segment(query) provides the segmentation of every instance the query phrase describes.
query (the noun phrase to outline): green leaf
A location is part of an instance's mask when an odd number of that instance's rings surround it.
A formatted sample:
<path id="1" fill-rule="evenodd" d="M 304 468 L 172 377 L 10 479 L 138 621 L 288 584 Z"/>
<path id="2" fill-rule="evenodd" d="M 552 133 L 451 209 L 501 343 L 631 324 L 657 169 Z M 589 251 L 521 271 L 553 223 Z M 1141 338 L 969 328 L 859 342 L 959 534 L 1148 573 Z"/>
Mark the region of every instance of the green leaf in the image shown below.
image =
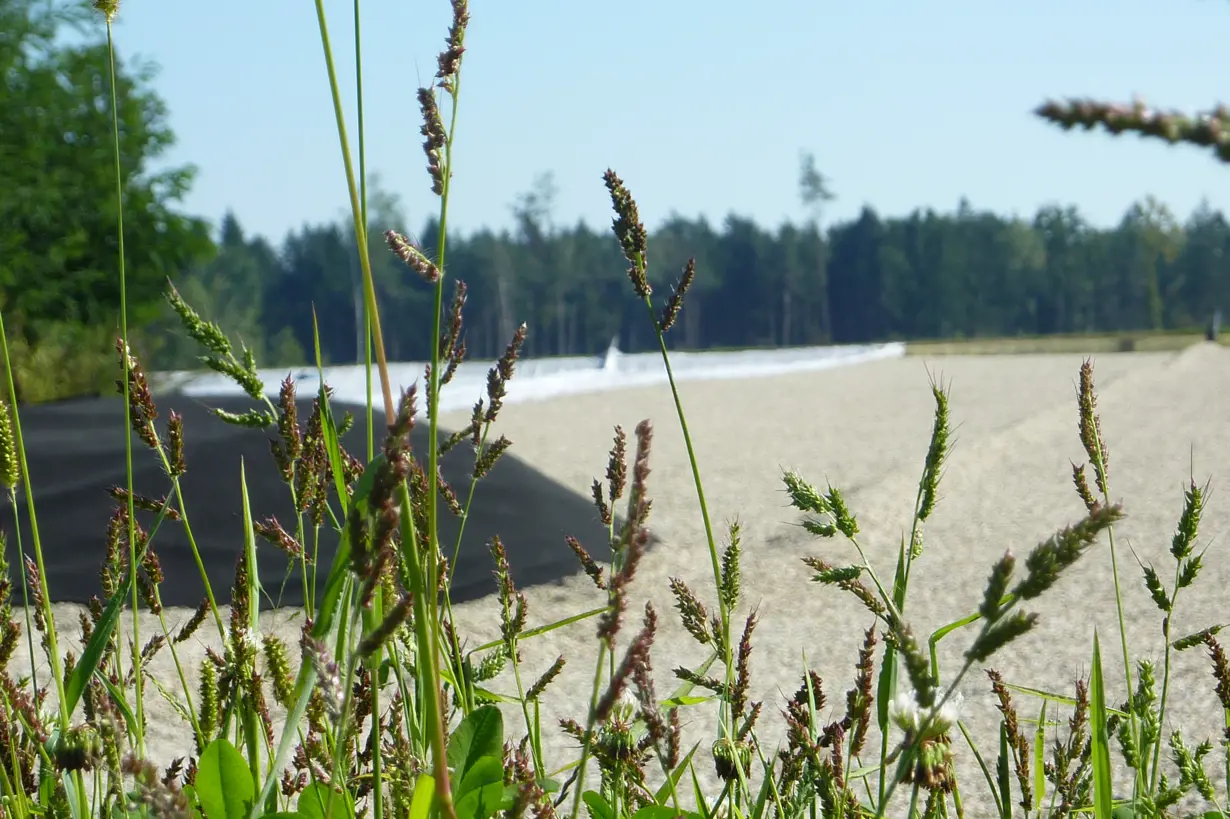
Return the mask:
<path id="1" fill-rule="evenodd" d="M 594 790 L 584 791 L 582 797 L 590 811 L 592 819 L 615 819 L 613 809 L 601 795 Z"/>
<path id="2" fill-rule="evenodd" d="M 304 819 L 303 814 L 296 812 L 277 812 L 264 814 L 260 819 Z"/>
<path id="3" fill-rule="evenodd" d="M 523 642 L 529 638 L 542 635 L 573 624 L 605 613 L 609 609 L 604 606 L 596 608 L 546 624 L 525 630 L 518 635 L 518 641 Z M 479 653 L 504 645 L 503 637 L 476 647 L 471 653 Z"/>
<path id="4" fill-rule="evenodd" d="M 242 510 L 245 538 L 244 543 L 245 551 L 244 556 L 247 572 L 247 588 L 245 589 L 248 601 L 249 621 L 248 625 L 253 634 L 259 634 L 260 630 L 259 620 L 261 587 L 256 552 L 255 533 L 252 516 L 244 463 L 241 457 L 240 464 L 240 475 Z"/>
<path id="5" fill-rule="evenodd" d="M 669 781 L 664 783 L 655 793 L 655 801 L 659 804 L 665 803 L 667 797 L 671 792 L 672 787 L 677 787 L 682 775 L 688 768 L 696 751 L 699 746 L 699 742 L 693 745 L 691 749 L 676 767 L 669 775 Z"/>
<path id="6" fill-rule="evenodd" d="M 465 717 L 452 734 L 447 751 L 448 766 L 454 771 L 454 780 L 464 782 L 465 776 L 478 761 L 485 757 L 491 757 L 498 761 L 503 759 L 503 735 L 502 714 L 496 706 L 482 706 Z"/>
<path id="7" fill-rule="evenodd" d="M 1046 713 L 1047 702 L 1044 700 L 1038 720 L 1037 727 L 1035 732 L 1033 752 L 1034 756 L 1034 794 L 1033 807 L 1037 811 L 1041 805 L 1046 784 L 1044 765 Z"/>
<path id="8" fill-rule="evenodd" d="M 411 804 L 408 819 L 427 819 L 432 808 L 435 791 L 434 778 L 427 774 L 420 774 L 416 780 L 411 800 Z"/>
<path id="9" fill-rule="evenodd" d="M 195 784 L 205 819 L 242 819 L 246 816 L 256 794 L 254 782 L 246 761 L 237 749 L 226 738 L 218 738 L 207 746 L 199 761 Z"/>
<path id="10" fill-rule="evenodd" d="M 1098 637 L 1095 629 L 1092 658 L 1090 688 L 1091 706 L 1090 720 L 1092 736 L 1091 757 L 1093 779 L 1094 815 L 1096 819 L 1112 819 L 1112 783 L 1109 738 L 1107 730 L 1107 711 L 1105 703 L 1105 690 Z"/>
<path id="11" fill-rule="evenodd" d="M 697 705 L 712 701 L 716 698 L 712 696 L 678 696 L 661 701 L 661 706 L 665 708 L 670 708 Z"/>
<path id="12" fill-rule="evenodd" d="M 455 807 L 457 819 L 487 819 L 498 810 L 504 793 L 503 775 L 504 771 L 500 756 L 483 756 L 472 762 L 468 767 L 457 788 Z"/>
<path id="13" fill-rule="evenodd" d="M 354 809 L 347 794 L 338 793 L 328 786 L 318 781 L 308 785 L 299 796 L 298 809 L 304 819 L 354 819 Z"/>
<path id="14" fill-rule="evenodd" d="M 85 648 L 80 659 L 68 680 L 65 692 L 65 703 L 69 714 L 73 713 L 83 694 L 90 678 L 98 668 L 106 646 L 114 632 L 125 604 L 131 597 L 133 573 L 128 571 L 120 587 L 110 599 Z"/>

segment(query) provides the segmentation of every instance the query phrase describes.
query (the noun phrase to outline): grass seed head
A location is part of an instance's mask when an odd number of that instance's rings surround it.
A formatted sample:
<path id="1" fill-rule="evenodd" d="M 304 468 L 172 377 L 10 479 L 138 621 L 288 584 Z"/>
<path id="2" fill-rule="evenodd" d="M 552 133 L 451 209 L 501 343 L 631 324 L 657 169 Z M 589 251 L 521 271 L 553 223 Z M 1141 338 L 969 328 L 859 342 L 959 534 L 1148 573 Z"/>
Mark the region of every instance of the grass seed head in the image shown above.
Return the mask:
<path id="1" fill-rule="evenodd" d="M 442 117 L 432 90 L 428 88 L 419 88 L 418 99 L 423 120 L 420 133 L 425 137 L 423 148 L 428 161 L 428 171 L 432 181 L 432 191 L 438 196 L 443 196 L 447 169 L 445 168 L 444 149 L 447 143 L 447 134 L 445 130 Z"/>
<path id="2" fill-rule="evenodd" d="M 628 275 L 639 298 L 646 299 L 652 294 L 652 288 L 645 273 L 648 265 L 647 244 L 648 234 L 640 219 L 637 206 L 625 184 L 613 171 L 608 169 L 604 175 L 604 181 L 608 189 L 616 216 L 611 225 L 626 259 L 629 263 Z"/>
<path id="3" fill-rule="evenodd" d="M 684 297 L 693 282 L 695 274 L 695 259 L 690 257 L 685 266 L 681 279 L 675 287 L 663 311 L 659 324 L 660 331 L 664 333 L 670 330 L 675 323 L 681 310 Z"/>
<path id="4" fill-rule="evenodd" d="M 0 482 L 10 493 L 14 491 L 20 482 L 20 463 L 16 445 L 16 441 L 12 419 L 12 409 L 6 400 L 0 399 Z"/>
<path id="5" fill-rule="evenodd" d="M 1079 418 L 1078 429 L 1081 442 L 1095 471 L 1095 481 L 1098 489 L 1104 497 L 1108 495 L 1107 480 L 1109 465 L 1109 452 L 1100 427 L 1100 418 L 1097 412 L 1097 397 L 1094 383 L 1092 359 L 1085 359 L 1080 369 L 1078 393 Z"/>

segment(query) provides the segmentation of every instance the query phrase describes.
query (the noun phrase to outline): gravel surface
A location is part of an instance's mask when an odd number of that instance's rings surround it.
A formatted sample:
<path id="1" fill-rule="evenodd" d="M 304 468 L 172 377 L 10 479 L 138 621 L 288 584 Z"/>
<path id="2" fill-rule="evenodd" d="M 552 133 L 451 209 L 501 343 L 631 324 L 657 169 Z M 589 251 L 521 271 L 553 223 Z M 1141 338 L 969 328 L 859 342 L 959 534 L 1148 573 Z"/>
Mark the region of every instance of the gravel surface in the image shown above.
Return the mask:
<path id="1" fill-rule="evenodd" d="M 804 659 L 825 681 L 832 718 L 840 718 L 868 615 L 849 595 L 814 584 L 799 557 L 819 554 L 838 566 L 858 560 L 852 548 L 838 541 L 820 542 L 802 529 L 782 490 L 781 470 L 794 468 L 813 483 L 841 488 L 862 530 L 860 539 L 881 577 L 891 579 L 898 543 L 907 533 L 932 419 L 929 374 L 949 383 L 956 441 L 911 583 L 906 615 L 919 636 L 977 609 L 990 565 L 1009 549 L 1022 560 L 1031 547 L 1085 512 L 1071 485 L 1071 462 L 1085 460 L 1076 432 L 1075 384 L 1081 356 L 904 358 L 823 372 L 736 382 L 696 382 L 680 386 L 718 536 L 735 517 L 743 524 L 743 609 L 759 612 L 752 653 L 752 699 L 764 700 L 761 739 L 775 746 L 780 734 L 782 702 L 798 686 Z M 1149 658 L 1161 661 L 1161 617 L 1144 588 L 1136 559 L 1155 564 L 1168 587 L 1174 572 L 1168 548 L 1189 476 L 1213 482 L 1198 547 L 1210 547 L 1200 579 L 1180 597 L 1175 636 L 1230 620 L 1224 595 L 1230 567 L 1220 550 L 1230 511 L 1218 489 L 1230 457 L 1230 425 L 1224 420 L 1230 391 L 1230 352 L 1203 344 L 1178 354 L 1109 354 L 1094 361 L 1103 428 L 1110 452 L 1111 495 L 1123 502 L 1128 517 L 1117 529 L 1119 567 L 1133 659 Z M 629 432 L 645 417 L 656 426 L 649 484 L 653 504 L 650 526 L 660 541 L 644 558 L 633 586 L 625 639 L 636 630 L 645 600 L 654 602 L 661 625 L 653 653 L 659 697 L 674 689 L 673 667 L 698 663 L 704 655 L 679 626 L 667 584 L 672 576 L 685 580 L 707 603 L 713 599 L 710 563 L 687 458 L 668 390 L 655 387 L 507 406 L 499 425 L 521 457 L 582 495 L 603 474 L 614 425 Z M 1111 703 L 1123 697 L 1123 678 L 1109 552 L 1103 542 L 1031 608 L 1043 615 L 1037 629 L 991 660 L 1010 682 L 1071 694 L 1074 677 L 1088 674 L 1094 628 L 1100 632 Z M 543 717 L 549 739 L 549 762 L 570 761 L 570 743 L 552 728 L 557 717 L 584 718 L 596 647 L 593 620 L 524 643 L 525 677 L 532 679 L 562 653 L 569 663 L 546 696 Z M 1175 657 L 1169 730 L 1183 728 L 1191 744 L 1218 737 L 1221 722 L 1205 652 L 1198 648 Z M 600 605 L 600 594 L 583 574 L 560 584 L 527 589 L 531 627 Z M 986 756 L 994 759 L 998 720 L 986 675 L 976 669 L 964 679 L 962 715 Z M 150 755 L 161 760 L 190 749 L 190 738 L 156 694 L 151 695 Z M 497 606 L 491 598 L 463 605 L 456 611 L 459 629 L 475 645 L 498 635 Z M 986 790 L 968 748 L 958 736 L 955 745 L 968 815 L 982 815 Z M 952 675 L 972 634 L 959 631 L 940 644 L 941 671 Z M 686 744 L 712 741 L 708 709 L 684 714 Z M 190 674 L 200 661 L 204 644 L 194 638 L 181 653 Z M 265 621 L 293 640 L 298 624 L 273 611 Z M 60 606 L 61 630 L 75 635 L 76 607 Z M 1037 715 L 1038 702 L 1017 696 L 1022 718 Z M 698 753 L 698 771 L 713 784 L 708 754 Z M 508 730 L 520 732 L 520 711 L 508 712 Z M 516 690 L 508 672 L 492 688 Z M 175 673 L 166 652 L 157 662 L 169 674 Z M 172 624 L 187 618 L 185 611 L 168 611 Z"/>

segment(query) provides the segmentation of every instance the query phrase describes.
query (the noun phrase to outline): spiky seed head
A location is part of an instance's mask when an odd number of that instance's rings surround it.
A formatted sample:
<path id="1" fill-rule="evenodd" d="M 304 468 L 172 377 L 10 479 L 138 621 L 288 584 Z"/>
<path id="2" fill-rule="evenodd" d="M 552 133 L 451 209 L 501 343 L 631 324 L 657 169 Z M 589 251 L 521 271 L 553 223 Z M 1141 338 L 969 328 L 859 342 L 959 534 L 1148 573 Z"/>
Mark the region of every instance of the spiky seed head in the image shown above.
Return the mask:
<path id="1" fill-rule="evenodd" d="M 12 421 L 11 408 L 6 401 L 0 398 L 0 481 L 10 493 L 15 490 L 20 480 L 20 465 Z"/>
<path id="2" fill-rule="evenodd" d="M 104 15 L 108 24 L 113 22 L 118 13 L 119 7 L 119 0 L 92 0 L 92 5 L 94 9 Z"/>
<path id="3" fill-rule="evenodd" d="M 640 220 L 637 206 L 624 182 L 609 168 L 604 175 L 604 181 L 608 189 L 616 216 L 611 225 L 629 265 L 628 274 L 638 297 L 646 299 L 651 295 L 652 289 L 645 274 L 648 265 L 647 250 L 647 232 Z"/>

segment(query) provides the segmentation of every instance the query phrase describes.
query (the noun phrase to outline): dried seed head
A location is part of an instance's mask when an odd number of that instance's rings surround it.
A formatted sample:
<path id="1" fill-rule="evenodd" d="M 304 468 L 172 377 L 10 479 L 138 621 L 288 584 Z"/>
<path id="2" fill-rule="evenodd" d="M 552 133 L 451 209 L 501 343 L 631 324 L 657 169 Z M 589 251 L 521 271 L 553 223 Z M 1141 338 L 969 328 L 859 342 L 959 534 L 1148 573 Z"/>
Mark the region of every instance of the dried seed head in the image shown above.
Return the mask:
<path id="1" fill-rule="evenodd" d="M 152 763 L 138 759 L 134 754 L 125 755 L 122 765 L 122 772 L 133 777 L 135 789 L 127 796 L 128 806 L 132 813 L 149 815 L 152 819 L 187 819 L 190 815 L 189 801 L 187 796 L 175 782 L 164 782 L 160 780 L 156 766 Z"/>
<path id="2" fill-rule="evenodd" d="M 731 705 L 732 713 L 737 717 L 743 715 L 747 700 L 747 696 L 750 686 L 750 654 L 752 649 L 751 640 L 752 633 L 757 623 L 756 611 L 752 611 L 748 614 L 738 648 L 736 659 L 736 671 L 734 684 L 731 694 Z"/>
<path id="3" fill-rule="evenodd" d="M 361 641 L 358 647 L 359 656 L 366 658 L 383 648 L 402 625 L 409 618 L 413 604 L 413 596 L 407 593 L 400 596 L 395 604 L 387 613 L 379 625 Z"/>
<path id="4" fill-rule="evenodd" d="M 385 234 L 387 245 L 399 259 L 418 274 L 426 283 L 433 284 L 439 281 L 440 272 L 437 266 L 417 247 L 405 237 L 393 230 L 388 230 Z"/>
<path id="5" fill-rule="evenodd" d="M 209 599 L 204 597 L 192 616 L 181 628 L 173 640 L 174 643 L 182 643 L 191 637 L 203 622 L 209 610 Z"/>
<path id="6" fill-rule="evenodd" d="M 15 490 L 20 480 L 20 467 L 12 418 L 12 409 L 6 401 L 0 398 L 0 483 L 11 492 Z"/>
<path id="7" fill-rule="evenodd" d="M 133 429 L 148 447 L 157 450 L 160 444 L 153 424 L 157 417 L 157 412 L 148 383 L 142 368 L 129 347 L 122 338 L 117 338 L 115 345 L 125 371 L 128 387 L 129 418 Z M 117 381 L 117 390 L 121 395 L 125 392 L 124 384 Z"/>
<path id="8" fill-rule="evenodd" d="M 484 419 L 487 424 L 495 421 L 506 397 L 507 384 L 513 377 L 517 360 L 528 333 L 526 324 L 522 323 L 515 332 L 514 336 L 496 365 L 489 371 L 487 391 L 488 400 Z"/>
<path id="9" fill-rule="evenodd" d="M 168 459 L 170 466 L 170 477 L 178 477 L 186 473 L 186 467 L 184 455 L 184 444 L 182 416 L 173 410 L 169 414 L 167 426 L 168 450 Z"/>
<path id="10" fill-rule="evenodd" d="M 695 274 L 695 257 L 688 259 L 681 279 L 674 289 L 662 314 L 659 324 L 660 329 L 664 333 L 672 328 L 682 307 L 683 299 L 687 291 L 691 287 Z"/>
<path id="11" fill-rule="evenodd" d="M 949 420 L 947 391 L 939 384 L 933 382 L 932 391 L 936 406 L 931 440 L 925 462 L 918 518 L 920 522 L 927 520 L 934 509 L 938 498 L 938 489 L 944 465 L 949 453 L 951 432 Z"/>
<path id="12" fill-rule="evenodd" d="M 285 529 L 275 517 L 271 516 L 265 520 L 254 522 L 253 527 L 255 533 L 278 548 L 293 559 L 304 559 L 306 563 L 310 565 L 313 559 L 306 553 L 302 545 L 289 533 Z"/>
<path id="13" fill-rule="evenodd" d="M 651 603 L 647 602 L 645 607 L 644 626 L 633 640 L 611 678 L 608 688 L 599 701 L 594 716 L 595 723 L 605 722 L 624 692 L 628 681 L 635 669 L 648 664 L 650 651 L 656 631 L 656 613 Z"/>
<path id="14" fill-rule="evenodd" d="M 511 445 L 511 441 L 505 435 L 500 435 L 498 439 L 490 444 L 485 445 L 480 453 L 476 456 L 473 472 L 474 479 L 479 480 L 488 475 L 498 460 Z"/>
<path id="15" fill-rule="evenodd" d="M 465 344 L 461 337 L 463 322 L 463 311 L 467 298 L 467 285 L 458 278 L 455 285 L 454 295 L 450 304 L 447 328 L 440 341 L 439 355 L 446 363 L 446 368 L 440 379 L 440 386 L 450 383 L 458 367 L 465 357 L 466 351 Z"/>
<path id="16" fill-rule="evenodd" d="M 1099 417 L 1097 413 L 1097 400 L 1093 376 L 1093 365 L 1091 359 L 1085 359 L 1080 369 L 1080 377 L 1078 390 L 1079 420 L 1078 428 L 1081 442 L 1095 470 L 1095 481 L 1098 489 L 1105 498 L 1108 494 L 1107 485 L 1107 477 L 1109 465 L 1109 452 L 1102 434 Z"/>
<path id="17" fill-rule="evenodd" d="M 1094 497 L 1087 481 L 1084 464 L 1078 465 L 1073 462 L 1071 464 L 1073 482 L 1078 495 L 1086 507 L 1088 511 L 1092 512 L 1099 503 Z"/>
<path id="18" fill-rule="evenodd" d="M 648 264 L 647 251 L 647 232 L 640 220 L 637 206 L 625 184 L 613 171 L 608 169 L 604 175 L 604 181 L 609 191 L 616 217 L 613 221 L 613 230 L 630 265 L 628 274 L 637 295 L 646 300 L 653 293 L 645 272 Z"/>
<path id="19" fill-rule="evenodd" d="M 294 383 L 289 373 L 280 386 L 277 422 L 279 437 L 271 440 L 271 450 L 284 480 L 288 483 L 292 481 L 296 463 L 302 450 L 301 431 L 298 422 Z"/>
<path id="20" fill-rule="evenodd" d="M 464 50 L 464 34 L 470 18 L 467 0 L 452 0 L 453 16 L 449 31 L 447 43 L 447 49 L 438 56 L 438 65 L 437 78 L 441 80 L 441 85 L 451 92 L 455 87 L 455 80 Z"/>
<path id="21" fill-rule="evenodd" d="M 713 640 L 709 627 L 709 612 L 682 579 L 671 577 L 669 583 L 671 591 L 676 599 L 676 608 L 679 612 L 681 622 L 686 631 L 700 644 L 707 645 Z"/>
<path id="22" fill-rule="evenodd" d="M 600 521 L 604 524 L 609 526 L 613 521 L 613 513 L 603 494 L 602 484 L 597 479 L 593 479 L 591 491 L 595 506 L 598 512 Z"/>
<path id="23" fill-rule="evenodd" d="M 860 650 L 854 687 L 847 692 L 847 704 L 846 723 L 853 726 L 850 748 L 850 755 L 855 758 L 861 753 L 868 731 L 874 698 L 874 660 L 876 644 L 876 632 L 874 626 L 867 630 L 862 648 Z"/>
<path id="24" fill-rule="evenodd" d="M 539 699 L 549 685 L 558 675 L 562 670 L 566 663 L 564 658 L 561 654 L 553 663 L 531 686 L 527 691 L 526 696 L 526 701 L 534 701 Z"/>
<path id="25" fill-rule="evenodd" d="M 418 99 L 423 119 L 423 124 L 420 130 L 425 139 L 423 147 L 428 160 L 428 170 L 433 182 L 432 191 L 439 196 L 443 195 L 447 170 L 444 166 L 444 148 L 447 143 L 447 137 L 442 118 L 433 93 L 429 88 L 419 88 Z"/>
<path id="26" fill-rule="evenodd" d="M 626 486 L 627 471 L 626 458 L 626 447 L 627 437 L 622 427 L 617 425 L 615 428 L 613 445 L 610 451 L 606 475 L 608 483 L 608 499 L 611 504 L 620 499 Z"/>
<path id="27" fill-rule="evenodd" d="M 577 557 L 586 573 L 600 590 L 605 590 L 607 586 L 603 576 L 603 571 L 575 537 L 567 536 L 566 540 L 569 546 Z"/>

